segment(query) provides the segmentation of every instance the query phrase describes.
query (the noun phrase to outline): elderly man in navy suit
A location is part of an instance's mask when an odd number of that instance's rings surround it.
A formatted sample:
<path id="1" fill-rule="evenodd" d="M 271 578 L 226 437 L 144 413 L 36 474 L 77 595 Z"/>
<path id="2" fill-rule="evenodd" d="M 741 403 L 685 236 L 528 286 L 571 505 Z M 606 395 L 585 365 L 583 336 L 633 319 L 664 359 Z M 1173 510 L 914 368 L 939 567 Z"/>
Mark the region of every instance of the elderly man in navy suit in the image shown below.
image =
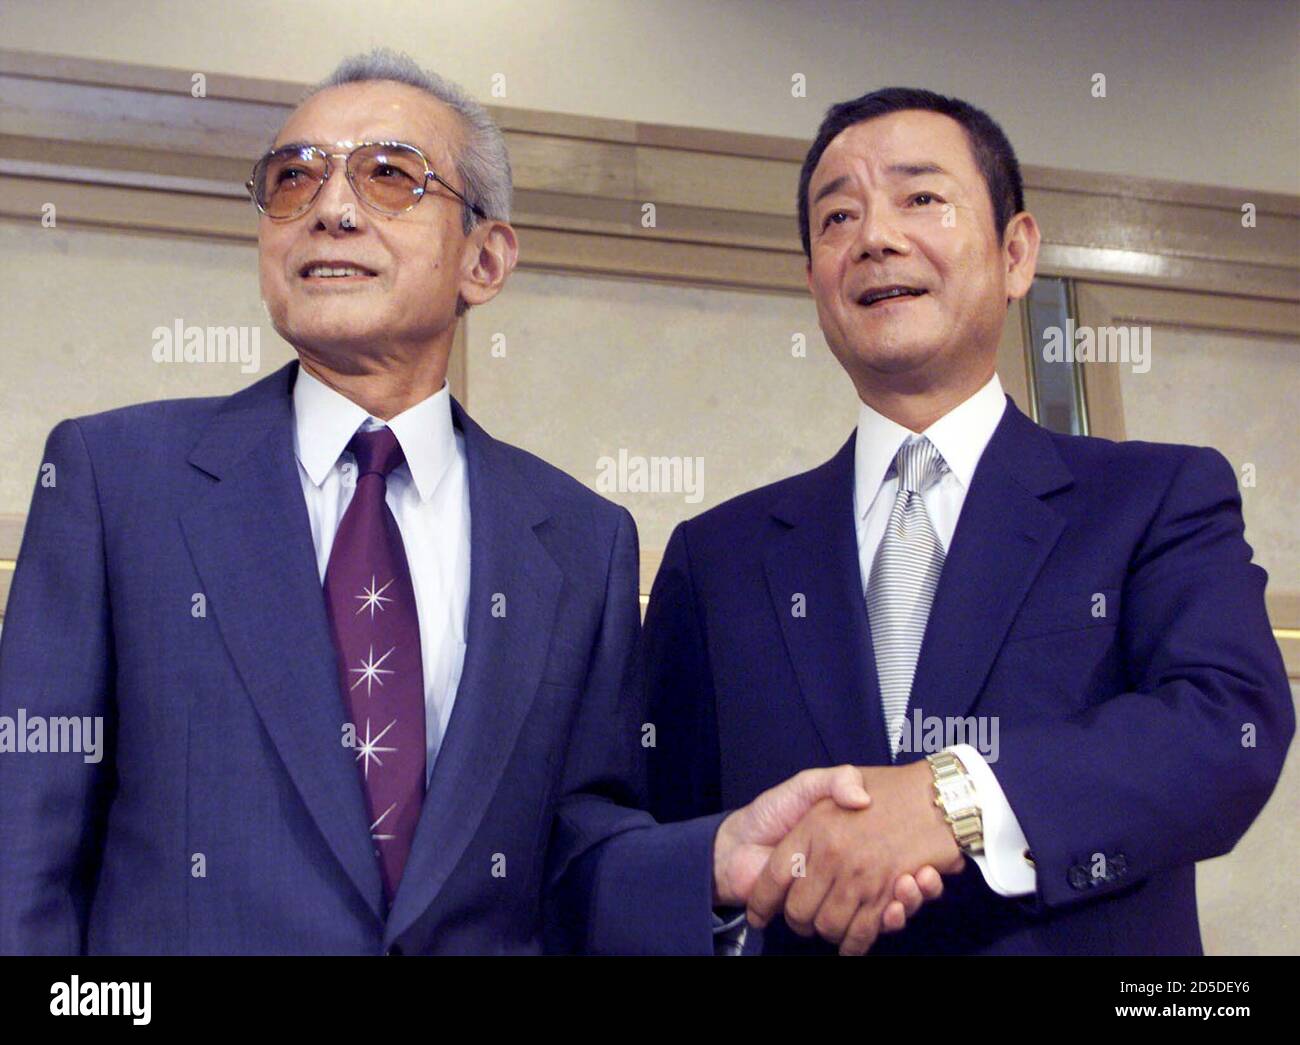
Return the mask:
<path id="1" fill-rule="evenodd" d="M 1016 155 L 996 122 L 969 104 L 922 90 L 887 88 L 831 108 L 804 163 L 797 202 L 809 283 L 825 338 L 859 396 L 857 432 L 821 467 L 736 498 L 676 528 L 653 589 L 644 630 L 650 714 L 659 727 L 651 774 L 652 811 L 673 820 L 738 806 L 796 770 L 842 762 L 864 765 L 871 807 L 852 811 L 822 800 L 776 848 L 748 903 L 750 925 L 767 930 L 746 948 L 789 953 L 1094 954 L 1200 953 L 1193 864 L 1231 850 L 1271 795 L 1294 731 L 1294 712 L 1280 653 L 1264 610 L 1265 571 L 1251 562 L 1233 470 L 1216 450 L 1058 435 L 1036 426 L 1003 394 L 993 367 L 1008 305 L 1030 290 L 1040 233 L 1024 204 Z M 878 919 L 897 871 L 927 863 L 952 876 L 949 889 L 900 934 L 877 942 Z"/>
<path id="2" fill-rule="evenodd" d="M 642 692 L 636 680 L 638 542 L 631 516 L 527 453 L 493 440 L 452 400 L 444 378 L 457 317 L 498 293 L 516 261 L 508 160 L 499 130 L 471 98 L 399 56 L 381 53 L 348 61 L 292 115 L 248 183 L 258 210 L 262 293 L 273 321 L 300 359 L 232 397 L 155 402 L 60 423 L 49 437 L 16 572 L 0 652 L 0 721 L 100 720 L 108 727 L 102 761 L 25 744 L 0 751 L 0 951 L 24 953 L 536 953 L 544 950 L 712 953 L 719 908 L 742 906 L 774 846 L 818 799 L 860 809 L 869 801 L 856 768 L 801 773 L 742 808 L 658 826 L 646 812 Z M 899 877 L 881 927 L 895 929 L 943 886 L 934 871 Z"/>

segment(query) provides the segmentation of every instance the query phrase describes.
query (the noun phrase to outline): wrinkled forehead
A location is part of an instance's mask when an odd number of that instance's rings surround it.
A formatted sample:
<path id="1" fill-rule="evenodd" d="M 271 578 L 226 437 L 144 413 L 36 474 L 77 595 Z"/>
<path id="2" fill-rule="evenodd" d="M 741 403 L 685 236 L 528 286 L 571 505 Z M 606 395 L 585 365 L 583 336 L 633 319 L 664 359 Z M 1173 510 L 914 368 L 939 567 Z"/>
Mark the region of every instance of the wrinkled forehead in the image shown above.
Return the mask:
<path id="1" fill-rule="evenodd" d="M 856 123 L 844 129 L 827 145 L 812 175 L 809 188 L 814 193 L 830 181 L 859 170 L 868 170 L 897 179 L 923 167 L 936 167 L 962 182 L 979 176 L 966 130 L 949 116 L 924 110 L 903 110 Z"/>
<path id="2" fill-rule="evenodd" d="M 375 81 L 328 88 L 307 99 L 290 115 L 276 135 L 274 146 L 290 143 L 308 143 L 327 147 L 332 151 L 346 151 L 358 143 L 369 141 L 402 141 L 419 147 L 434 166 L 448 167 L 459 153 L 463 135 L 460 119 L 450 107 L 420 89 L 389 81 Z"/>

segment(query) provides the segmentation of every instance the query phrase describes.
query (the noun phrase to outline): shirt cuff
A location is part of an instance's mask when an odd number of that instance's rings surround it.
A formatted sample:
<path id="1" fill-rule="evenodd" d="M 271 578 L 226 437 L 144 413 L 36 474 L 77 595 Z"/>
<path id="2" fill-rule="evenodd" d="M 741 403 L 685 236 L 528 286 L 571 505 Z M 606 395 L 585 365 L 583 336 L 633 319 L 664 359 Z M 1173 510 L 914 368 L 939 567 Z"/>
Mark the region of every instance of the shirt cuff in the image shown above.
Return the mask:
<path id="1" fill-rule="evenodd" d="M 946 749 L 959 759 L 971 779 L 981 811 L 983 832 L 984 854 L 972 856 L 990 889 L 1002 896 L 1012 897 L 1035 893 L 1037 889 L 1036 867 L 1030 862 L 1027 839 L 995 775 L 982 754 L 972 745 L 958 744 Z"/>

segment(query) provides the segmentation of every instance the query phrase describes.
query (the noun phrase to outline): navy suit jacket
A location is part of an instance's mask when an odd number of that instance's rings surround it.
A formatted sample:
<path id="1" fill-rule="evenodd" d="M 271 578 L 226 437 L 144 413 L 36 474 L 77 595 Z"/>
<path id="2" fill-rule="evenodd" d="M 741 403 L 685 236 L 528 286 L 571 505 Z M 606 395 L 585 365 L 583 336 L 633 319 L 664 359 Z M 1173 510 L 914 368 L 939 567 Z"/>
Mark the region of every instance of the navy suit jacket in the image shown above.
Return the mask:
<path id="1" fill-rule="evenodd" d="M 0 715 L 104 716 L 107 754 L 98 765 L 75 753 L 0 753 L 0 951 L 27 953 L 429 953 L 575 950 L 711 952 L 712 839 L 719 817 L 656 827 L 646 813 L 640 687 L 628 686 L 639 625 L 636 530 L 630 515 L 529 454 L 495 441 L 454 404 L 454 422 L 465 438 L 471 508 L 471 567 L 466 661 L 452 714 L 398 893 L 386 910 L 354 755 L 342 742 L 345 708 L 292 444 L 293 363 L 231 397 L 154 402 L 61 422 L 43 453 L 56 482 L 36 486 L 0 641 Z"/>
<path id="2" fill-rule="evenodd" d="M 1251 562 L 1233 470 L 1211 449 L 1057 435 L 1034 424 L 1010 402 L 974 474 L 942 572 L 917 665 L 909 711 L 936 717 L 997 716 L 1000 751 L 992 768 L 1025 832 L 1037 868 L 1037 894 L 1005 899 L 988 888 L 973 861 L 900 934 L 882 937 L 872 953 L 1201 953 L 1193 863 L 1230 851 L 1274 789 L 1294 727 L 1294 710 L 1282 661 L 1264 609 L 1265 571 Z M 736 806 L 801 769 L 824 764 L 890 764 L 860 570 L 853 514 L 854 438 L 832 460 L 814 470 L 740 496 L 676 528 L 652 592 L 644 633 L 650 715 L 659 727 L 651 764 L 652 812 L 669 821 Z M 831 947 L 795 936 L 779 919 L 765 933 L 765 951 L 830 953 Z"/>

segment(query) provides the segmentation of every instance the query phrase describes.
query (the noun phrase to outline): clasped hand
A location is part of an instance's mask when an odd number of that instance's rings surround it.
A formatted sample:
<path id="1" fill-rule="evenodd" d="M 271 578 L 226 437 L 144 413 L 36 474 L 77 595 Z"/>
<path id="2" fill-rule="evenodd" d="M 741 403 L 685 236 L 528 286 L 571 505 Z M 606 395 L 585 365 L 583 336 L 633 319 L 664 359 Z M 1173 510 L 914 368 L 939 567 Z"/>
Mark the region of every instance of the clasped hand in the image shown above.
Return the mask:
<path id="1" fill-rule="evenodd" d="M 932 774 L 925 760 L 902 766 L 859 767 L 847 766 L 803 771 L 724 819 L 715 840 L 715 904 L 747 906 L 749 924 L 761 928 L 781 914 L 794 932 L 807 937 L 816 935 L 839 947 L 841 955 L 866 954 L 880 933 L 899 932 L 926 901 L 937 899 L 943 891 L 942 875 L 960 872 L 965 861 L 949 827 L 933 800 Z"/>

